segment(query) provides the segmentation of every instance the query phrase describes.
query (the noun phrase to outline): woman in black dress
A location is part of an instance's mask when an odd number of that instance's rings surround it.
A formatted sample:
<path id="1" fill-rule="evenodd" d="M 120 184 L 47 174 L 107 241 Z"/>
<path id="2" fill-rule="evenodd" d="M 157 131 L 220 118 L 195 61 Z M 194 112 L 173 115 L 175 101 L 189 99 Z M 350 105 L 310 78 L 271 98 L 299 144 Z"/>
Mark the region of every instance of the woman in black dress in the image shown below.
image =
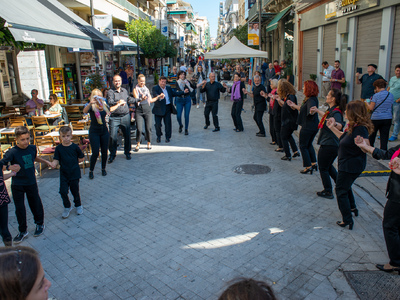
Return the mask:
<path id="1" fill-rule="evenodd" d="M 299 111 L 299 114 L 297 124 L 301 126 L 299 137 L 300 150 L 302 155 L 303 162 L 303 166 L 305 169 L 300 171 L 300 173 L 305 174 L 309 173 L 312 174 L 314 170 L 318 170 L 316 156 L 313 144 L 313 141 L 318 131 L 318 122 L 319 124 L 318 115 L 310 111 L 311 107 L 318 107 L 319 102 L 317 97 L 319 92 L 318 86 L 314 81 L 310 80 L 304 81 L 303 92 L 306 97 L 303 102 L 302 106 L 294 104 L 291 100 L 286 101 L 290 107 Z"/>
<path id="2" fill-rule="evenodd" d="M 100 149 L 101 149 L 102 173 L 102 177 L 107 175 L 106 169 L 106 165 L 108 153 L 109 133 L 106 123 L 105 117 L 109 111 L 107 105 L 104 100 L 102 92 L 98 89 L 94 89 L 91 94 L 90 101 L 87 106 L 84 106 L 83 113 L 89 113 L 91 121 L 89 131 L 89 139 L 92 151 L 92 154 L 90 160 L 90 165 L 89 178 L 92 179 L 94 178 L 93 172 L 98 158 Z"/>
<path id="3" fill-rule="evenodd" d="M 373 132 L 373 125 L 371 121 L 364 102 L 360 100 L 356 100 L 348 103 L 346 109 L 346 115 L 349 122 L 343 132 L 338 129 L 339 125 L 334 118 L 329 118 L 326 123 L 329 129 L 339 138 L 338 161 L 338 173 L 335 190 L 339 209 L 342 215 L 342 221 L 337 221 L 337 225 L 344 227 L 348 225 L 351 231 L 353 228 L 352 212 L 357 215 L 358 213 L 351 187 L 354 182 L 364 170 L 366 166 L 366 155 L 355 143 L 355 139 L 358 135 L 367 140 L 370 133 Z"/>
<path id="4" fill-rule="evenodd" d="M 333 164 L 338 154 L 339 142 L 338 138 L 326 125 L 326 119 L 334 118 L 337 125 L 337 129 L 342 130 L 345 124 L 343 117 L 344 112 L 346 107 L 347 97 L 341 93 L 338 89 L 331 89 L 326 96 L 326 102 L 330 108 L 325 112 L 320 110 L 315 106 L 310 109 L 312 113 L 317 113 L 322 118 L 318 126 L 320 132 L 317 143 L 321 146 L 318 151 L 318 165 L 321 178 L 324 189 L 316 194 L 319 196 L 330 199 L 334 198 L 332 191 L 331 177 L 335 183 L 337 176 L 337 171 Z"/>
<path id="5" fill-rule="evenodd" d="M 281 159 L 284 160 L 291 161 L 292 157 L 289 146 L 289 143 L 293 153 L 293 157 L 297 157 L 300 156 L 299 152 L 294 139 L 292 135 L 297 128 L 297 124 L 298 112 L 296 109 L 292 109 L 288 104 L 288 99 L 292 103 L 297 105 L 297 101 L 295 88 L 286 79 L 281 79 L 278 84 L 277 92 L 279 97 L 277 99 L 278 103 L 281 107 L 281 138 L 285 154 Z"/>

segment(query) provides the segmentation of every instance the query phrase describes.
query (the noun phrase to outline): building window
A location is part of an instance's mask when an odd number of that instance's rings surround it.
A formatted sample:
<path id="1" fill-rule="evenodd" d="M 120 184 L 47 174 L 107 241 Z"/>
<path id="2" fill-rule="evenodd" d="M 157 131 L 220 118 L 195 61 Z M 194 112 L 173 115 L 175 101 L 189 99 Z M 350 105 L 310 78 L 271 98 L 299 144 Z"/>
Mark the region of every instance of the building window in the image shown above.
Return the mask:
<path id="1" fill-rule="evenodd" d="M 348 33 L 343 33 L 340 38 L 341 40 L 341 48 L 340 56 L 341 68 L 342 70 L 346 70 L 347 66 L 347 56 L 348 38 Z"/>

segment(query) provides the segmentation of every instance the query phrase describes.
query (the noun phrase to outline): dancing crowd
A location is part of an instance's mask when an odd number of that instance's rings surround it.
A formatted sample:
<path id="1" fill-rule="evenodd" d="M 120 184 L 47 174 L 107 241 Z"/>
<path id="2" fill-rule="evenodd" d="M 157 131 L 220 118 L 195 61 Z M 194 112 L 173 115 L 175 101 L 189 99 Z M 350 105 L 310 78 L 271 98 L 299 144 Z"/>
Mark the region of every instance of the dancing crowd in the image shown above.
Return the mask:
<path id="1" fill-rule="evenodd" d="M 221 128 L 218 118 L 218 103 L 221 93 L 228 93 L 232 102 L 231 115 L 235 132 L 239 133 L 244 131 L 242 118 L 243 104 L 248 95 L 253 98 L 254 113 L 253 118 L 259 130 L 255 136 L 267 137 L 263 121 L 264 111 L 268 112 L 271 144 L 278 146 L 274 151 L 284 153 L 282 160 L 288 163 L 294 158 L 301 157 L 303 162 L 302 174 L 311 174 L 319 169 L 323 190 L 315 192 L 320 197 L 333 199 L 335 193 L 342 220 L 336 222 L 338 226 L 354 229 L 354 217 L 359 215 L 351 186 L 366 168 L 368 152 L 376 159 L 389 159 L 391 171 L 387 188 L 388 201 L 385 207 L 383 225 L 384 235 L 390 260 L 386 265 L 376 265 L 383 271 L 400 271 L 400 145 L 387 149 L 392 118 L 392 107 L 396 100 L 392 93 L 397 93 L 398 86 L 388 92 L 386 80 L 379 78 L 372 83 L 375 92 L 368 101 L 356 100 L 348 102 L 348 97 L 335 87 L 326 91 L 326 109 L 319 107 L 320 88 L 314 80 L 305 81 L 303 87 L 304 100 L 299 104 L 296 91 L 288 76 L 273 77 L 268 75 L 268 71 L 254 73 L 254 84 L 248 88 L 245 83 L 246 76 L 245 69 L 238 63 L 233 71 L 230 66 L 222 66 L 221 72 L 203 72 L 203 64 L 187 67 L 182 65 L 179 72 L 175 66 L 168 77 L 161 76 L 150 92 L 146 85 L 146 76 L 139 75 L 131 93 L 122 86 L 122 78 L 117 74 L 113 79 L 113 88 L 107 91 L 105 97 L 102 91 L 94 89 L 83 112 L 90 115 L 89 141 L 92 151 L 90 162 L 89 178 L 94 180 L 94 171 L 97 160 L 101 152 L 101 175 L 106 176 L 106 164 L 116 160 L 119 130 L 124 138 L 124 153 L 127 160 L 131 160 L 131 122 L 132 118 L 130 106 L 135 106 L 136 140 L 135 152 L 140 151 L 143 136 L 147 143 L 146 150 L 152 150 L 151 129 L 154 117 L 157 144 L 161 142 L 163 122 L 166 143 L 170 142 L 172 134 L 172 115 L 176 115 L 179 127 L 178 132 L 189 136 L 189 122 L 191 106 L 204 103 L 205 131 L 211 125 L 209 115 L 212 114 L 214 128 L 213 132 L 219 132 Z M 9 150 L 0 162 L 3 171 L 12 171 L 6 174 L 0 173 L 0 182 L 3 186 L 0 201 L 0 227 L 4 245 L 20 244 L 28 236 L 24 197 L 25 193 L 36 224 L 34 236 L 40 236 L 45 230 L 43 208 L 36 181 L 34 162 L 46 163 L 50 167 L 55 168 L 60 164 L 60 193 L 64 207 L 62 218 L 68 218 L 72 209 L 68 191 L 72 193 L 77 214 L 84 213 L 79 193 L 80 163 L 84 157 L 80 148 L 72 142 L 72 132 L 68 125 L 60 128 L 60 144 L 56 147 L 53 162 L 37 156 L 36 145 L 30 145 L 29 129 L 21 126 L 15 130 L 16 146 Z M 36 299 L 28 297 L 33 291 L 46 293 L 51 284 L 42 277 L 43 270 L 35 252 L 28 248 L 21 247 L 11 250 L 1 249 L 0 258 L 2 268 L 7 255 L 16 256 L 14 272 L 24 270 L 25 258 L 34 261 L 35 269 L 27 280 L 28 284 L 16 292 L 25 296 L 20 299 Z M 13 240 L 8 229 L 8 205 L 10 201 L 4 181 L 12 177 L 11 187 L 15 205 L 19 233 Z M 380 134 L 380 148 L 373 148 L 378 130 Z M 293 135 L 300 125 L 298 148 Z M 314 151 L 314 141 L 317 135 L 318 152 Z M 34 288 L 40 276 L 40 288 Z M 4 285 L 4 279 L 0 277 L 0 286 Z M 400 78 L 400 64 L 396 68 Z M 337 169 L 333 166 L 337 157 Z M 269 63 L 269 70 L 275 70 Z"/>

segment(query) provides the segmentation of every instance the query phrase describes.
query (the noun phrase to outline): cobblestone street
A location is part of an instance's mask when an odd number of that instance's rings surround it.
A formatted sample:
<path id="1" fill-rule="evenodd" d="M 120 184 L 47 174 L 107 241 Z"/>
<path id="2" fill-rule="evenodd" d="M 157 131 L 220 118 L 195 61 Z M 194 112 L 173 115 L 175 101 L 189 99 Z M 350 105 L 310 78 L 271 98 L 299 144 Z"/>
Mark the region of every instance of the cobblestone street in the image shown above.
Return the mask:
<path id="1" fill-rule="evenodd" d="M 345 278 L 342 270 L 374 270 L 374 264 L 388 262 L 381 226 L 381 218 L 374 208 L 356 195 L 360 216 L 355 219 L 354 231 L 341 228 L 335 224 L 341 217 L 336 201 L 317 197 L 315 192 L 323 189 L 319 174 L 305 175 L 298 173 L 303 168 L 301 157 L 289 162 L 280 159 L 283 154 L 275 152 L 269 138 L 255 137 L 257 131 L 249 99 L 245 105 L 246 112 L 242 114 L 245 132 L 234 133 L 230 113 L 231 101 L 220 100 L 219 114 L 221 131 L 213 134 L 213 126 L 204 131 L 203 109 L 192 106 L 188 136 L 179 133 L 175 115 L 173 118 L 173 132 L 171 142 L 166 145 L 164 136 L 158 145 L 153 127 L 153 150 L 147 150 L 144 143 L 138 153 L 133 153 L 131 162 L 126 160 L 123 151 L 119 151 L 116 160 L 107 166 L 108 176 L 101 177 L 100 162 L 96 167 L 93 180 L 88 180 L 88 168 L 80 183 L 84 215 L 77 216 L 74 209 L 68 219 L 62 220 L 62 201 L 58 193 L 59 171 L 48 170 L 38 179 L 40 194 L 44 203 L 46 230 L 43 236 L 34 239 L 32 214 L 28 213 L 29 238 L 21 244 L 38 249 L 48 279 L 53 283 L 49 294 L 58 300 L 75 299 L 216 299 L 233 278 L 249 277 L 270 282 L 279 299 L 358 299 Z M 235 167 L 243 164 L 258 164 L 270 166 L 272 172 L 262 175 L 235 174 Z M 13 205 L 10 205 L 10 230 L 13 236 L 17 234 L 17 224 Z M 265 115 L 264 124 L 269 124 Z"/>

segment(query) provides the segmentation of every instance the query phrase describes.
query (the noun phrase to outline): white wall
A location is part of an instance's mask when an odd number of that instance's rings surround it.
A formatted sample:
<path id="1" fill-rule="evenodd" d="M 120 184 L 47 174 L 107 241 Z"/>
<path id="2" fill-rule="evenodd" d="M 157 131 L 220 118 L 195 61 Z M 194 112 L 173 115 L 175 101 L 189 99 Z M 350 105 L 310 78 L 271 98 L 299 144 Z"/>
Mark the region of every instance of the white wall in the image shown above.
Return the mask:
<path id="1" fill-rule="evenodd" d="M 44 50 L 37 51 L 22 51 L 17 55 L 17 59 L 22 93 L 30 97 L 31 89 L 37 89 L 39 93 L 38 97 L 44 100 L 48 100 L 50 91 L 49 90 L 49 80 L 47 74 L 47 70 Z"/>

